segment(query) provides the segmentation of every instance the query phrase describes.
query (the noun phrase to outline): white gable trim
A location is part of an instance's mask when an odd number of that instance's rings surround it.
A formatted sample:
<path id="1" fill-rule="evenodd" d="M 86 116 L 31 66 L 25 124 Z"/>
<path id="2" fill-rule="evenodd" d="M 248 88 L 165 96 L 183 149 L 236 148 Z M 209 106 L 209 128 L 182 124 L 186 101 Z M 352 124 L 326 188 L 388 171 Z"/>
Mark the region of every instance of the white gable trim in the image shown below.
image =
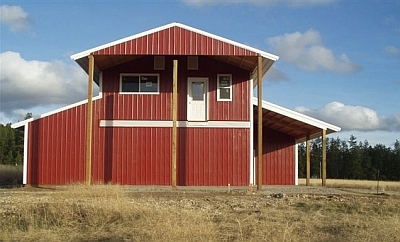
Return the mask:
<path id="1" fill-rule="evenodd" d="M 86 99 L 73 104 L 56 109 L 38 116 L 33 117 L 16 123 L 11 125 L 12 128 L 18 128 L 23 126 L 28 123 L 32 121 L 46 117 L 63 111 L 79 106 L 87 103 L 89 101 Z M 99 99 L 103 97 L 100 94 L 92 99 L 94 101 Z"/>
<path id="2" fill-rule="evenodd" d="M 147 35 L 167 29 L 173 27 L 178 27 L 200 34 L 236 46 L 250 51 L 255 52 L 266 58 L 276 61 L 280 58 L 279 57 L 270 53 L 261 50 L 239 43 L 232 40 L 215 35 L 183 24 L 175 22 L 169 24 L 148 30 L 148 31 L 143 32 L 130 36 L 105 44 L 101 45 L 79 53 L 72 55 L 70 59 L 77 60 L 87 56 L 96 51 L 103 49 L 122 43 L 126 42 L 130 40 L 136 39 L 141 37 Z"/>

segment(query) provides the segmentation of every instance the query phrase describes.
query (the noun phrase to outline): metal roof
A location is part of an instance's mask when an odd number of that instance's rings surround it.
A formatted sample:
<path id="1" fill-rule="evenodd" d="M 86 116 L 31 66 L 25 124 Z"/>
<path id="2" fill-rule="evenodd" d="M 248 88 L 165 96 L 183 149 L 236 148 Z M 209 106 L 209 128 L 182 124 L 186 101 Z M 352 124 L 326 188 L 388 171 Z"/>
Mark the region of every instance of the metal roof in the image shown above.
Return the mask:
<path id="1" fill-rule="evenodd" d="M 263 126 L 267 127 L 280 132 L 287 134 L 296 138 L 296 142 L 300 143 L 306 140 L 307 135 L 310 135 L 310 139 L 313 139 L 322 136 L 322 130 L 326 130 L 327 135 L 328 134 L 340 131 L 342 129 L 336 126 L 311 117 L 294 111 L 277 105 L 266 101 L 262 101 L 263 115 L 262 113 Z M 254 113 L 254 117 L 257 117 L 258 103 L 258 99 L 254 97 L 253 100 Z M 254 119 L 255 123 L 258 120 Z"/>
<path id="2" fill-rule="evenodd" d="M 252 72 L 256 83 L 257 65 L 257 59 L 259 55 L 263 57 L 263 74 L 265 74 L 272 65 L 279 57 L 270 53 L 209 33 L 183 24 L 174 22 L 166 25 L 143 32 L 86 50 L 70 56 L 88 73 L 88 56 L 92 53 L 95 57 L 95 81 L 98 82 L 98 77 L 100 72 L 113 66 L 139 58 L 145 55 L 205 55 Z"/>

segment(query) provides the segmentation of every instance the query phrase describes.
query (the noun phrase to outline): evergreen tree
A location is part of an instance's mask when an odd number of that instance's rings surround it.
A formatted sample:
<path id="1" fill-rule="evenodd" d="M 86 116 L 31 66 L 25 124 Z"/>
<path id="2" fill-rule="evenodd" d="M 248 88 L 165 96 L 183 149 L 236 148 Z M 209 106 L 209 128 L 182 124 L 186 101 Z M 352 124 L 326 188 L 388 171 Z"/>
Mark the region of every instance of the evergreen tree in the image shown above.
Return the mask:
<path id="1" fill-rule="evenodd" d="M 298 177 L 302 178 L 306 178 L 306 146 L 304 142 L 298 145 Z"/>
<path id="2" fill-rule="evenodd" d="M 310 161 L 310 176 L 312 177 L 316 177 L 321 178 L 321 172 L 322 152 L 322 140 L 321 138 L 317 138 L 313 140 L 312 139 L 311 145 L 310 156 L 311 154 Z"/>
<path id="3" fill-rule="evenodd" d="M 373 147 L 366 141 L 357 143 L 357 138 L 352 134 L 347 142 L 338 138 L 327 138 L 327 178 L 348 179 L 364 179 L 373 180 L 377 179 L 378 169 L 379 171 L 381 180 L 387 180 L 400 181 L 400 143 L 397 139 L 392 149 L 380 144 L 378 144 Z M 311 177 L 320 177 L 320 171 L 322 149 L 321 138 L 311 140 Z M 298 151 L 299 165 L 299 177 L 306 177 L 306 148 L 305 143 L 299 145 Z"/>
<path id="4" fill-rule="evenodd" d="M 11 128 L 11 124 L 4 125 L 0 124 L 0 164 L 4 164 L 13 165 L 22 163 L 23 145 L 23 132 L 19 130 L 13 129 Z"/>
<path id="5" fill-rule="evenodd" d="M 340 166 L 341 168 L 342 162 L 340 146 L 340 140 L 339 138 L 335 139 L 329 139 L 328 137 L 327 142 L 327 178 L 332 178 L 336 179 L 339 178 Z"/>

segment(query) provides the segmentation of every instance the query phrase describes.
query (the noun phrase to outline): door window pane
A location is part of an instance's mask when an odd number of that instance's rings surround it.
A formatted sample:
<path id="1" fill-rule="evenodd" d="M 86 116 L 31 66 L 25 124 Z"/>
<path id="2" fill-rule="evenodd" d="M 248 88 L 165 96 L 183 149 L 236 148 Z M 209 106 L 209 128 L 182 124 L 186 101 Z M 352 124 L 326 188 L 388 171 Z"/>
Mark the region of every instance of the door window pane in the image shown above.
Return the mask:
<path id="1" fill-rule="evenodd" d="M 202 82 L 193 82 L 192 85 L 192 96 L 193 100 L 203 101 L 204 99 L 204 83 Z"/>

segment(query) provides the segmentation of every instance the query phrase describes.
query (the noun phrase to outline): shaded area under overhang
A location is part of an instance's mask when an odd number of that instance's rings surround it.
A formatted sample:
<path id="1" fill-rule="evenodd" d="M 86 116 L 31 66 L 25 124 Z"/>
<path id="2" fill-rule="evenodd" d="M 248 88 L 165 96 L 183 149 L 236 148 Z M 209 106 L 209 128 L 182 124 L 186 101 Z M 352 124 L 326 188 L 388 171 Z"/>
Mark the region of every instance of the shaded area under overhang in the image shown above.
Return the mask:
<path id="1" fill-rule="evenodd" d="M 94 74 L 94 80 L 98 85 L 100 73 L 105 70 L 121 64 L 139 59 L 146 55 L 94 55 L 94 63 L 95 67 Z M 226 63 L 231 65 L 248 71 L 252 73 L 252 77 L 254 81 L 254 86 L 258 85 L 257 84 L 257 64 L 258 56 L 230 56 L 220 55 L 218 56 L 207 56 L 207 57 L 215 59 L 221 62 Z M 88 74 L 88 60 L 87 56 L 76 60 L 76 61 L 83 70 Z M 263 58 L 263 76 L 267 72 L 274 62 L 274 61 L 269 59 Z"/>
<path id="2" fill-rule="evenodd" d="M 322 136 L 322 130 L 326 130 L 326 134 L 337 132 L 341 130 L 341 128 L 328 123 L 322 121 L 297 112 L 282 107 L 262 100 L 263 115 L 262 113 L 263 126 L 267 127 L 280 132 L 290 135 L 296 139 L 296 143 L 300 143 L 306 141 L 307 136 L 309 135 L 310 139 L 318 138 L 318 137 Z M 258 113 L 257 105 L 258 106 L 257 98 L 253 98 L 254 117 L 257 117 Z M 255 123 L 258 120 L 254 119 Z"/>

